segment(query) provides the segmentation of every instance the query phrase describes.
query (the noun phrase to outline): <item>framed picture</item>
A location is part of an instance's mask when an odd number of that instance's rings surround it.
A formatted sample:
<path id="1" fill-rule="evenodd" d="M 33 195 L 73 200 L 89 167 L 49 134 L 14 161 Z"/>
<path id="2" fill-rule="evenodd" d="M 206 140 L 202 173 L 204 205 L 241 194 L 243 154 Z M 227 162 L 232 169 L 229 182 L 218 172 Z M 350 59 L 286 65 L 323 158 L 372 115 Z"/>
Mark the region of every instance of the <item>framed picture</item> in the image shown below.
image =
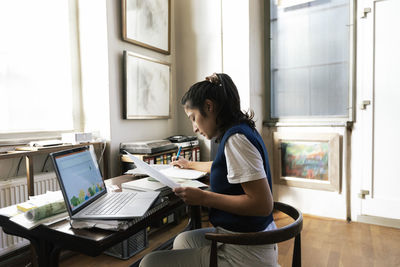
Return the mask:
<path id="1" fill-rule="evenodd" d="M 124 51 L 124 72 L 125 89 L 124 93 L 125 97 L 125 119 L 151 119 L 170 118 L 170 113 L 171 94 L 170 89 L 171 77 L 170 64 L 165 62 L 143 56 L 132 52 Z"/>
<path id="2" fill-rule="evenodd" d="M 122 0 L 122 30 L 123 40 L 144 47 L 166 54 L 170 54 L 170 0 Z"/>
<path id="3" fill-rule="evenodd" d="M 298 187 L 334 191 L 340 191 L 340 139 L 339 134 L 334 133 L 330 134 L 326 134 L 322 133 L 318 134 L 294 133 L 286 133 L 274 132 L 274 171 L 275 183 Z"/>

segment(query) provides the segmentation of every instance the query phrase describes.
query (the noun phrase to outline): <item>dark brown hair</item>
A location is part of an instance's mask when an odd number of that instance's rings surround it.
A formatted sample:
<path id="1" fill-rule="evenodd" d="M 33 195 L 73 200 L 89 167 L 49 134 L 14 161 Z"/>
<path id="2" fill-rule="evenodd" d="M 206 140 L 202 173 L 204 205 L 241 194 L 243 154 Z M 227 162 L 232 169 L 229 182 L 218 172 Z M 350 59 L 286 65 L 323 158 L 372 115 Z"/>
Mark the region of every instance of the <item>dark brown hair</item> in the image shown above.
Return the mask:
<path id="1" fill-rule="evenodd" d="M 206 78 L 209 80 L 202 81 L 194 84 L 190 88 L 184 95 L 181 100 L 181 104 L 192 109 L 198 109 L 203 117 L 207 117 L 204 108 L 206 98 L 212 101 L 216 107 L 216 124 L 220 134 L 217 138 L 217 140 L 221 138 L 225 132 L 227 130 L 234 125 L 245 122 L 253 129 L 255 129 L 255 123 L 253 119 L 254 115 L 253 111 L 247 112 L 241 111 L 239 94 L 236 86 L 228 74 L 220 73 Z"/>

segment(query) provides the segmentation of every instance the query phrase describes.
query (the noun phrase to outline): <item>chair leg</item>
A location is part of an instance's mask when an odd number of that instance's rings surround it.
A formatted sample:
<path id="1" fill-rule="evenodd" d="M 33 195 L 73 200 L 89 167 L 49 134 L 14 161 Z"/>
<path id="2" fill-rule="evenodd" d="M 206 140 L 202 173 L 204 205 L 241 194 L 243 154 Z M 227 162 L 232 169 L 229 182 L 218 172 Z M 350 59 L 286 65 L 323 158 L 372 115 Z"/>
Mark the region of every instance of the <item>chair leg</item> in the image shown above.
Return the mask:
<path id="1" fill-rule="evenodd" d="M 294 243 L 294 247 L 292 263 L 292 267 L 301 267 L 301 239 L 300 232 L 295 238 Z"/>
<path id="2" fill-rule="evenodd" d="M 218 267 L 217 256 L 217 242 L 214 240 L 213 239 L 211 244 L 210 261 L 210 267 Z"/>

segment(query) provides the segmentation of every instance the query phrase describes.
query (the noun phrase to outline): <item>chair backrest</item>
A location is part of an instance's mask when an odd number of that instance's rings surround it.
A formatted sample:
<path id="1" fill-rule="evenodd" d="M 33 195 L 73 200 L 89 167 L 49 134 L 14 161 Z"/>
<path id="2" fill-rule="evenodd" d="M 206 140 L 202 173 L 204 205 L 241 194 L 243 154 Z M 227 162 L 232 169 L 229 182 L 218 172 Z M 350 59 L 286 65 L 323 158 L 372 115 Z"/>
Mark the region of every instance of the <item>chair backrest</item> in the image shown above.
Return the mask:
<path id="1" fill-rule="evenodd" d="M 230 244 L 245 245 L 253 245 L 272 244 L 282 242 L 295 237 L 292 266 L 301 266 L 301 247 L 300 234 L 303 224 L 303 220 L 302 213 L 298 210 L 290 205 L 279 202 L 274 202 L 274 209 L 282 212 L 294 219 L 294 222 L 281 228 L 273 230 L 262 232 L 243 233 L 235 234 L 206 233 L 205 237 L 212 241 L 210 257 L 210 267 L 217 267 L 217 242 Z"/>

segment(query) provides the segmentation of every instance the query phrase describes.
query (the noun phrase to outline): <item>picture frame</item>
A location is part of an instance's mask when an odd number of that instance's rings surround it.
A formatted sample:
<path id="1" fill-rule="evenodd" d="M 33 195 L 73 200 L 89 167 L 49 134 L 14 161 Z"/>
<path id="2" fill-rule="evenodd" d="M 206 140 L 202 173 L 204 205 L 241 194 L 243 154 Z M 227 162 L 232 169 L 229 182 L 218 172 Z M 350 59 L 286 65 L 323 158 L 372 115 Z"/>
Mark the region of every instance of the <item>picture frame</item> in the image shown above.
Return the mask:
<path id="1" fill-rule="evenodd" d="M 161 53 L 169 55 L 170 53 L 171 18 L 171 0 L 148 0 L 144 1 L 136 0 L 122 0 L 122 34 L 123 40 Z"/>
<path id="2" fill-rule="evenodd" d="M 340 136 L 336 133 L 290 133 L 274 132 L 274 160 L 274 183 L 281 184 L 289 186 L 314 189 L 340 192 Z"/>
<path id="3" fill-rule="evenodd" d="M 165 119 L 170 118 L 171 88 L 171 72 L 170 63 L 165 62 L 144 56 L 128 51 L 124 51 L 124 119 Z"/>

